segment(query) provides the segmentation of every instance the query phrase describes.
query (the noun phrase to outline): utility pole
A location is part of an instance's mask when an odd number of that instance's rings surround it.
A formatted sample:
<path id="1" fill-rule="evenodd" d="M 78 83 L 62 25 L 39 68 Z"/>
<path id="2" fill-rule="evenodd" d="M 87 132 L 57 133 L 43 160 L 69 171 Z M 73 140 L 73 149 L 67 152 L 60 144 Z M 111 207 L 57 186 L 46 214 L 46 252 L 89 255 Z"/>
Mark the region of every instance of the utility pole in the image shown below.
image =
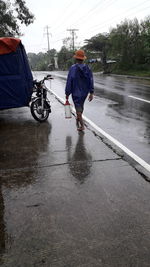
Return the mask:
<path id="1" fill-rule="evenodd" d="M 68 32 L 69 30 L 72 36 L 72 46 L 74 52 L 75 46 L 75 31 L 78 31 L 78 29 L 67 29 Z"/>
<path id="2" fill-rule="evenodd" d="M 49 29 L 50 27 L 48 25 L 44 28 L 46 28 L 46 33 L 45 33 L 47 36 L 48 49 L 47 54 L 48 52 L 49 61 L 48 65 L 50 66 L 51 62 L 50 54 L 49 51 L 50 53 L 50 48 L 49 35 L 51 35 L 51 33 L 49 33 Z"/>
<path id="3" fill-rule="evenodd" d="M 47 24 L 46 29 L 46 33 L 45 34 L 47 35 L 48 49 L 49 52 L 50 48 L 50 44 L 49 39 L 49 35 L 51 35 L 51 33 L 49 33 L 49 28 L 50 28 Z"/>

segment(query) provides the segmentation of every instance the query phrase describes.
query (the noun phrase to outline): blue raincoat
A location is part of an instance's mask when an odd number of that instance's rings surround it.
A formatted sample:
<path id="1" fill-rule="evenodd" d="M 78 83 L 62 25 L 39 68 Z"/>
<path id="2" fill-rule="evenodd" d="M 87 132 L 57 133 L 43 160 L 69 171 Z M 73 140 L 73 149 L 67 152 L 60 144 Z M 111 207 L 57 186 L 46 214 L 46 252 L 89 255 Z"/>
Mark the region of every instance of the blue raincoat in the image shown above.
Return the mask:
<path id="1" fill-rule="evenodd" d="M 84 64 L 80 64 L 76 63 L 77 64 L 72 65 L 70 69 L 68 74 L 66 86 L 65 90 L 65 94 L 68 96 L 71 94 L 75 106 L 77 107 L 81 106 L 82 107 L 86 98 L 88 94 L 88 93 L 92 93 L 94 92 L 93 77 L 92 73 L 88 65 Z"/>

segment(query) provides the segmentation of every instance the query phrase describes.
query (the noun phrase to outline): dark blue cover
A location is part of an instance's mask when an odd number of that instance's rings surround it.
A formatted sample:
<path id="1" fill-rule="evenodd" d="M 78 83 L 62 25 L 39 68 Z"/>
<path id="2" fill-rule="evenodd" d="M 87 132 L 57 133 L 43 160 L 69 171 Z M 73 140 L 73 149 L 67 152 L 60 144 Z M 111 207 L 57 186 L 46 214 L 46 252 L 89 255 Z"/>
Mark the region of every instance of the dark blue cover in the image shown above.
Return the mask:
<path id="1" fill-rule="evenodd" d="M 28 61 L 25 49 L 21 42 L 20 43 L 14 52 L 0 55 L 0 109 L 13 108 L 17 107 L 28 106 L 31 98 L 33 87 L 33 79 L 32 75 Z"/>

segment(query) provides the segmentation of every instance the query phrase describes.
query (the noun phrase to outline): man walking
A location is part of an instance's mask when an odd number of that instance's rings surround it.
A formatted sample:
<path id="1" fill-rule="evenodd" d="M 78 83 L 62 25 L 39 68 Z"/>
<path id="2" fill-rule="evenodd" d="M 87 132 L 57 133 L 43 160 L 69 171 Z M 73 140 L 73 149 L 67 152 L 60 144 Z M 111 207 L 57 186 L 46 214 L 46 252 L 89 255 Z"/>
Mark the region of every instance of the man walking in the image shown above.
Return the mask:
<path id="1" fill-rule="evenodd" d="M 82 131 L 84 130 L 84 125 L 82 117 L 83 110 L 84 108 L 84 104 L 85 100 L 89 94 L 88 100 L 91 101 L 93 98 L 94 89 L 93 80 L 93 76 L 92 72 L 88 66 L 88 65 L 83 62 L 86 58 L 85 54 L 83 50 L 77 50 L 75 53 L 74 57 L 76 61 L 74 65 L 72 65 L 69 71 L 67 79 L 65 91 L 66 97 L 66 99 L 68 99 L 70 94 L 72 95 L 72 99 L 76 110 L 76 118 L 77 130 Z"/>

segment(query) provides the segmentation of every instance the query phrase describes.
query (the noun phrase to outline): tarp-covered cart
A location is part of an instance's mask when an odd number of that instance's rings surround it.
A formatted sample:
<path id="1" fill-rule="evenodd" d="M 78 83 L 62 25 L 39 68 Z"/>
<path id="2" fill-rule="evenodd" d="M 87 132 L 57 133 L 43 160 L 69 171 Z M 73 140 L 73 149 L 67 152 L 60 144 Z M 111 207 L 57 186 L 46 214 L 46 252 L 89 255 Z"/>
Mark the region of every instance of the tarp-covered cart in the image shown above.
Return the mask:
<path id="1" fill-rule="evenodd" d="M 29 64 L 24 46 L 22 44 L 20 39 L 8 37 L 6 38 L 0 38 L 0 109 L 14 108 L 19 107 L 28 106 L 31 99 L 31 96 L 33 92 L 33 79 Z"/>

